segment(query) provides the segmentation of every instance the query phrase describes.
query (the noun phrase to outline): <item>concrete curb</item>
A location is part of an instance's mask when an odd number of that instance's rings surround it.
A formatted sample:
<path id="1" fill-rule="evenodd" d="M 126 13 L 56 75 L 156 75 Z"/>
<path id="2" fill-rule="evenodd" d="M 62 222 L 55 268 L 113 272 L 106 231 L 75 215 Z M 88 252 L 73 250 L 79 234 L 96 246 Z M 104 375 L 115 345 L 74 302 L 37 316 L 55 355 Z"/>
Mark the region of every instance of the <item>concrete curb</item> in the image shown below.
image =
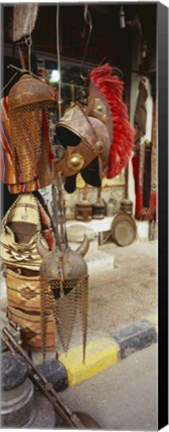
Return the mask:
<path id="1" fill-rule="evenodd" d="M 156 315 L 152 315 L 147 318 L 140 321 L 136 322 L 129 326 L 124 327 L 110 333 L 110 336 L 91 341 L 87 344 L 86 353 L 86 360 L 84 364 L 82 360 L 82 345 L 70 349 L 67 354 L 60 354 L 59 360 L 64 367 L 67 375 L 65 378 L 64 388 L 67 386 L 73 386 L 91 377 L 104 370 L 113 364 L 115 364 L 127 357 L 136 351 L 141 350 L 157 342 L 158 330 L 158 319 Z"/>
<path id="2" fill-rule="evenodd" d="M 65 390 L 67 387 L 76 385 L 88 379 L 123 359 L 126 358 L 133 353 L 149 346 L 152 344 L 157 342 L 158 334 L 158 319 L 156 314 L 155 314 L 136 322 L 131 325 L 120 328 L 115 331 L 111 332 L 108 336 L 92 340 L 87 344 L 86 351 L 86 361 L 83 363 L 82 355 L 83 351 L 82 345 L 74 347 L 67 352 L 60 355 L 58 360 L 47 360 L 37 366 L 38 371 L 44 375 L 47 380 L 53 384 L 54 389 L 58 392 Z"/>

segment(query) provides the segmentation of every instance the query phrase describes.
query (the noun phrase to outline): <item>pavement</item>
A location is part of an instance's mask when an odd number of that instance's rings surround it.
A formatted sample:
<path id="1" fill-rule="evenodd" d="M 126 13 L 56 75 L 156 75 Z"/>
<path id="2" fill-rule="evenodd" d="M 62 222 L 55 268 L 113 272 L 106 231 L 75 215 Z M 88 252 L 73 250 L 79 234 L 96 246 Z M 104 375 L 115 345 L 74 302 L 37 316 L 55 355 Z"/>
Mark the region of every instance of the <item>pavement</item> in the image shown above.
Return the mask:
<path id="1" fill-rule="evenodd" d="M 90 249 L 86 256 L 89 270 L 89 299 L 88 334 L 85 363 L 83 363 L 82 356 L 81 330 L 77 327 L 74 331 L 68 352 L 65 354 L 61 348 L 58 341 L 58 358 L 56 361 L 56 353 L 49 353 L 45 364 L 42 364 L 42 358 L 41 353 L 33 353 L 33 359 L 36 364 L 43 368 L 43 372 L 47 379 L 52 381 L 53 377 L 48 375 L 51 363 L 55 358 L 55 364 L 59 372 L 55 374 L 54 383 L 56 391 L 61 391 L 70 386 L 73 386 L 92 377 L 136 352 L 142 350 L 158 341 L 157 291 L 156 287 L 157 283 L 157 240 L 150 241 L 145 238 L 141 239 L 137 238 L 133 244 L 127 247 L 119 247 L 111 241 L 98 247 L 97 239 L 91 241 Z M 76 243 L 71 242 L 71 247 L 76 249 Z"/>
<path id="2" fill-rule="evenodd" d="M 117 362 L 89 379 L 82 382 L 74 386 L 67 387 L 64 391 L 59 394 L 61 400 L 72 412 L 77 411 L 82 411 L 89 414 L 100 426 L 103 431 L 158 431 L 158 369 L 157 365 L 158 361 L 157 344 L 154 343 L 150 346 L 139 351 L 137 350 L 122 361 Z"/>

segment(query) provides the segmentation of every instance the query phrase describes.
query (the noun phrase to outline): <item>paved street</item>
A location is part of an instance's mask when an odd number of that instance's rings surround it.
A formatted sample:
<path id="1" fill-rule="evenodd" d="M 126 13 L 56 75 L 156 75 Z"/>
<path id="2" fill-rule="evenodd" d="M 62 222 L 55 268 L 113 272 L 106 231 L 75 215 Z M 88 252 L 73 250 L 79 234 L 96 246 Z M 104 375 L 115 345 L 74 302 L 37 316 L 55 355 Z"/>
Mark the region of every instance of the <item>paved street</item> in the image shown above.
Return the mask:
<path id="1" fill-rule="evenodd" d="M 91 415 L 100 425 L 103 430 L 157 430 L 157 416 L 158 412 L 157 403 L 157 343 L 143 350 L 137 352 L 95 376 L 74 387 L 70 387 L 63 392 L 60 393 L 60 397 L 65 404 L 73 411 L 84 411 Z"/>

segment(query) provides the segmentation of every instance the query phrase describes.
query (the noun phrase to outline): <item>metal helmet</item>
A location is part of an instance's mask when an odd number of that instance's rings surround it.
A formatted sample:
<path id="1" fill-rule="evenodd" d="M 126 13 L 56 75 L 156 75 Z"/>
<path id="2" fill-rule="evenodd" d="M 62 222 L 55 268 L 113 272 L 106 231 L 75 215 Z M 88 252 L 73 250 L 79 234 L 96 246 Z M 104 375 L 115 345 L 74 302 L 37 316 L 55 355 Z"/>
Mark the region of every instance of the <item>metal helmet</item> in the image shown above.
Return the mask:
<path id="1" fill-rule="evenodd" d="M 41 239 L 40 238 L 37 244 L 37 247 L 40 254 L 43 258 L 40 268 L 40 276 L 47 280 L 60 279 L 60 268 L 62 265 L 63 275 L 63 279 L 78 279 L 83 277 L 87 275 L 88 271 L 87 270 L 87 266 L 86 262 L 83 257 L 87 251 L 89 247 L 89 241 L 86 235 L 84 237 L 83 243 L 80 246 L 76 251 L 72 250 L 70 247 L 63 244 L 61 250 L 57 247 L 50 251 L 41 243 Z"/>
<path id="2" fill-rule="evenodd" d="M 102 94 L 92 82 L 90 83 L 89 92 L 88 105 L 85 111 L 79 103 L 76 102 L 66 109 L 64 115 L 56 125 L 56 131 L 60 142 L 66 150 L 64 156 L 59 160 L 54 162 L 54 173 L 61 171 L 66 178 L 65 189 L 69 192 L 73 192 L 75 189 L 75 181 L 77 173 L 80 172 L 84 180 L 93 186 L 98 187 L 101 185 L 101 178 L 105 175 L 108 168 L 109 157 L 109 153 L 112 142 L 112 131 L 113 127 L 112 122 L 112 116 L 107 102 Z"/>

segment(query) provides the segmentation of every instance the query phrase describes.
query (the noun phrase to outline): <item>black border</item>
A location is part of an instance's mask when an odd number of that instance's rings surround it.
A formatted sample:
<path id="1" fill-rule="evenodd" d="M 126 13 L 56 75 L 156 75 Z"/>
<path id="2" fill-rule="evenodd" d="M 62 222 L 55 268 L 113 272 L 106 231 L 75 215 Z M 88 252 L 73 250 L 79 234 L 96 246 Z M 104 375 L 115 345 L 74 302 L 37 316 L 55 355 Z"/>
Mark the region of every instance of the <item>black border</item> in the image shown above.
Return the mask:
<path id="1" fill-rule="evenodd" d="M 168 424 L 168 8 L 159 2 L 157 5 L 157 53 L 158 89 L 158 190 L 158 228 L 159 232 L 158 243 L 158 308 L 159 312 L 158 325 L 159 332 L 158 345 L 158 428 L 160 429 Z"/>
<path id="2" fill-rule="evenodd" d="M 168 8 L 161 3 L 157 1 L 157 65 L 158 87 L 158 329 L 159 333 L 158 344 L 158 430 L 164 427 L 168 424 Z M 0 21 L 2 29 L 2 16 L 3 4 L 0 4 Z M 3 193 L 1 187 L 0 190 L 1 211 L 2 213 Z M 1 57 L 0 69 L 2 72 L 2 59 Z M 0 74 L 0 81 L 2 77 Z M 1 45 L 2 48 L 2 40 Z"/>

